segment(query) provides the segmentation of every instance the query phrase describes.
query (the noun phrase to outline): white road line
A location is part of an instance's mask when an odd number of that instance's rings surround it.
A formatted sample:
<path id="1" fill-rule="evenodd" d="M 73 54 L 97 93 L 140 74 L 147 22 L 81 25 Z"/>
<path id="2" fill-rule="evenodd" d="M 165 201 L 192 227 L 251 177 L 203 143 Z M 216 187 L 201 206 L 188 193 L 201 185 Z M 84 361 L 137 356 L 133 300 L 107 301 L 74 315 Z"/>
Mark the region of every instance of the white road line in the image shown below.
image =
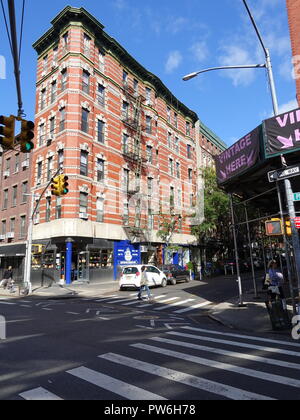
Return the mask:
<path id="1" fill-rule="evenodd" d="M 74 312 L 66 312 L 66 314 L 76 315 L 80 315 L 80 313 Z"/>
<path id="2" fill-rule="evenodd" d="M 147 350 L 151 352 L 162 354 L 183 360 L 191 362 L 208 367 L 215 369 L 223 370 L 236 373 L 238 374 L 256 378 L 257 379 L 261 379 L 267 381 L 297 388 L 300 388 L 300 380 L 267 373 L 256 370 L 246 368 L 233 365 L 228 363 L 224 363 L 191 355 L 186 353 L 182 353 L 175 351 L 159 347 L 152 346 L 145 344 L 134 344 L 130 346 L 143 350 Z"/>
<path id="3" fill-rule="evenodd" d="M 95 301 L 95 302 L 99 303 L 97 302 L 102 302 L 111 300 L 113 298 L 117 299 L 118 297 L 118 295 L 111 295 L 113 296 L 109 296 L 105 298 L 96 300 Z"/>
<path id="4" fill-rule="evenodd" d="M 101 373 L 95 371 L 84 367 L 80 367 L 66 372 L 78 378 L 82 379 L 99 387 L 108 390 L 125 398 L 131 400 L 165 400 L 165 398 L 138 387 L 135 386 Z"/>
<path id="5" fill-rule="evenodd" d="M 196 309 L 207 306 L 213 302 L 207 301 L 206 302 L 202 302 L 202 303 L 191 306 L 190 307 L 175 311 L 174 312 L 174 313 L 178 313 L 179 314 L 183 313 Z"/>
<path id="6" fill-rule="evenodd" d="M 54 394 L 41 387 L 28 391 L 20 394 L 18 395 L 24 399 L 24 400 L 35 401 L 43 401 L 47 400 L 56 401 L 62 400 L 61 398 Z"/>
<path id="7" fill-rule="evenodd" d="M 300 370 L 300 364 L 292 363 L 268 358 L 249 354 L 235 352 L 222 349 L 214 348 L 206 346 L 196 344 L 174 340 L 167 339 L 159 337 L 153 337 L 149 339 L 154 341 L 188 348 L 227 356 L 233 358 L 248 360 L 267 364 L 291 369 Z"/>
<path id="8" fill-rule="evenodd" d="M 300 353 L 298 353 L 282 349 L 266 347 L 245 343 L 234 341 L 224 340 L 205 336 L 201 336 L 190 334 L 180 333 L 176 332 L 172 332 L 169 334 L 173 334 L 181 337 L 188 338 L 216 343 L 232 345 L 232 346 L 258 350 L 265 352 L 278 353 L 276 354 L 289 355 L 295 357 L 300 357 Z M 192 327 L 181 327 L 184 329 L 188 328 L 188 329 Z"/>
<path id="9" fill-rule="evenodd" d="M 115 298 L 115 299 L 107 301 L 106 303 L 119 303 L 131 301 L 136 300 L 131 298 L 130 299 L 126 298 L 126 299 Z"/>
<path id="10" fill-rule="evenodd" d="M 281 344 L 287 346 L 297 347 L 300 350 L 299 343 L 292 343 L 294 342 L 276 340 L 253 336 L 236 334 L 232 333 L 215 331 L 216 330 L 210 330 L 198 328 L 187 327 L 186 329 L 192 330 L 200 332 L 209 333 L 215 335 L 227 336 L 231 337 L 240 338 L 248 340 L 266 342 L 266 343 Z"/>
<path id="11" fill-rule="evenodd" d="M 271 400 L 271 398 L 261 395 L 253 393 L 236 388 L 199 377 L 188 374 L 149 363 L 140 361 L 113 353 L 108 353 L 97 357 L 119 364 L 146 372 L 150 374 L 159 376 L 169 380 L 177 382 L 211 393 L 223 396 L 224 397 L 235 400 Z"/>
<path id="12" fill-rule="evenodd" d="M 8 302 L 4 301 L 0 301 L 0 304 L 12 305 L 16 305 L 16 303 Z"/>
<path id="13" fill-rule="evenodd" d="M 158 311 L 170 308 L 170 307 L 182 305 L 189 302 L 196 300 L 194 299 L 188 299 L 181 301 L 170 304 L 168 304 L 163 307 L 157 308 L 156 310 Z"/>
<path id="14" fill-rule="evenodd" d="M 141 304 L 137 307 L 142 308 L 143 308 L 151 306 L 155 304 L 157 302 L 154 302 L 152 303 L 145 304 Z M 163 298 L 167 295 L 158 295 L 160 296 L 156 296 L 155 295 L 154 300 L 157 300 L 161 298 Z M 159 301 L 158 303 L 160 303 Z"/>
<path id="15" fill-rule="evenodd" d="M 122 306 L 127 306 L 132 305 L 136 303 L 140 303 L 140 301 L 138 300 L 134 300 L 133 302 L 129 302 L 129 303 L 122 304 Z M 152 299 L 157 300 L 166 296 L 167 295 L 159 295 L 161 296 L 156 296 Z M 155 303 L 150 303 L 140 306 L 139 304 L 139 307 L 144 307 L 153 305 Z"/>
<path id="16" fill-rule="evenodd" d="M 181 298 L 177 297 L 173 297 L 171 298 L 165 299 L 160 301 L 159 303 L 161 304 L 162 303 L 173 301 Z M 157 310 L 161 308 L 159 308 L 154 309 Z"/>

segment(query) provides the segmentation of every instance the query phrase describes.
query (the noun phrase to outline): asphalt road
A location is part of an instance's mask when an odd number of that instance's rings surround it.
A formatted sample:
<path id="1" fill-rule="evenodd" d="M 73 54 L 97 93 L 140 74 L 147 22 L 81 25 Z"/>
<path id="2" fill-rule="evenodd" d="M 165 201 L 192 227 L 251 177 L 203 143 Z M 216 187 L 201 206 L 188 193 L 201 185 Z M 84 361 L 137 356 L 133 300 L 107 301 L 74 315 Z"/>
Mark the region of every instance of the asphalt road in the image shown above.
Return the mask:
<path id="1" fill-rule="evenodd" d="M 300 344 L 280 338 L 238 334 L 214 322 L 205 315 L 209 304 L 197 309 L 189 309 L 196 304 L 203 303 L 214 297 L 207 292 L 203 297 L 199 290 L 206 290 L 208 286 L 194 283 L 153 290 L 157 301 L 139 303 L 132 291 L 115 293 L 102 298 L 57 300 L 27 298 L 17 302 L 0 300 L 0 314 L 6 318 L 6 340 L 0 340 L 0 400 L 33 400 L 44 399 L 117 401 L 122 400 L 134 400 L 150 402 L 161 400 L 191 401 L 233 399 L 299 399 Z M 183 305 L 173 304 L 186 301 Z"/>

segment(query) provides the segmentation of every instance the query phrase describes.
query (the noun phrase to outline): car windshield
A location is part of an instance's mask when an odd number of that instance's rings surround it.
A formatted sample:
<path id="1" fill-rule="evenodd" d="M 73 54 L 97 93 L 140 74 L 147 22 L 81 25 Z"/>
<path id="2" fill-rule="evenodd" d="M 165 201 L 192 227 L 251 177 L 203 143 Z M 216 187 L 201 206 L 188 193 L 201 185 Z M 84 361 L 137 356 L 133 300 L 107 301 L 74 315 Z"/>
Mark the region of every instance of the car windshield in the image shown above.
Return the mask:
<path id="1" fill-rule="evenodd" d="M 136 274 L 138 272 L 138 268 L 136 267 L 126 267 L 125 269 L 124 267 L 123 274 Z"/>

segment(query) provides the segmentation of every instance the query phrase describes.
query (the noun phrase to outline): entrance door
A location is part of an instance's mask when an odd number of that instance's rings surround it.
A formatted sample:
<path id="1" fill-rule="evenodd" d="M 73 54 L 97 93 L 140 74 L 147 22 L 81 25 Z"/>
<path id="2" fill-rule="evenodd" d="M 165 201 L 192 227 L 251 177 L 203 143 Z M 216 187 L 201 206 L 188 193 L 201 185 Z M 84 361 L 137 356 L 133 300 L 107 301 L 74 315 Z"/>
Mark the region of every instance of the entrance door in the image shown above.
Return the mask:
<path id="1" fill-rule="evenodd" d="M 89 282 L 89 252 L 87 251 L 85 252 L 80 252 L 78 255 L 77 274 L 77 279 L 78 281 Z"/>

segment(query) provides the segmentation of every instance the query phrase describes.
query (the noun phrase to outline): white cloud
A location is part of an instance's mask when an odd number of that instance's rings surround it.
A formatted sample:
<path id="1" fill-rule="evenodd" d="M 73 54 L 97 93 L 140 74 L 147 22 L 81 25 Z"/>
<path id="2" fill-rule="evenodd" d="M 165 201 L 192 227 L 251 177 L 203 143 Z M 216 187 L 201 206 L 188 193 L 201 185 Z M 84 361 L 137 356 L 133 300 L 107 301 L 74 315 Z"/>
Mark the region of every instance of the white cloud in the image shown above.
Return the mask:
<path id="1" fill-rule="evenodd" d="M 170 23 L 167 26 L 167 31 L 173 33 L 171 34 L 176 34 L 186 27 L 188 27 L 188 19 L 183 17 L 179 17 L 174 19 L 172 18 Z"/>
<path id="2" fill-rule="evenodd" d="M 256 60 L 252 58 L 249 52 L 245 49 L 237 45 L 231 45 L 222 47 L 222 50 L 225 52 L 219 58 L 219 62 L 221 66 L 228 66 L 256 64 Z M 255 72 L 259 71 L 256 69 L 235 69 L 233 70 L 222 70 L 223 73 L 233 81 L 233 86 L 248 86 L 253 82 L 255 78 Z"/>
<path id="3" fill-rule="evenodd" d="M 183 58 L 180 52 L 178 51 L 172 51 L 170 53 L 165 66 L 165 70 L 167 73 L 171 73 L 176 69 L 178 68 L 181 63 Z"/>
<path id="4" fill-rule="evenodd" d="M 193 44 L 191 48 L 189 49 L 193 55 L 196 60 L 196 61 L 201 62 L 205 61 L 207 58 L 209 54 L 209 50 L 206 41 L 201 41 Z"/>
<path id="5" fill-rule="evenodd" d="M 298 103 L 296 99 L 295 99 L 279 106 L 279 113 L 282 114 L 293 110 L 298 108 Z"/>

